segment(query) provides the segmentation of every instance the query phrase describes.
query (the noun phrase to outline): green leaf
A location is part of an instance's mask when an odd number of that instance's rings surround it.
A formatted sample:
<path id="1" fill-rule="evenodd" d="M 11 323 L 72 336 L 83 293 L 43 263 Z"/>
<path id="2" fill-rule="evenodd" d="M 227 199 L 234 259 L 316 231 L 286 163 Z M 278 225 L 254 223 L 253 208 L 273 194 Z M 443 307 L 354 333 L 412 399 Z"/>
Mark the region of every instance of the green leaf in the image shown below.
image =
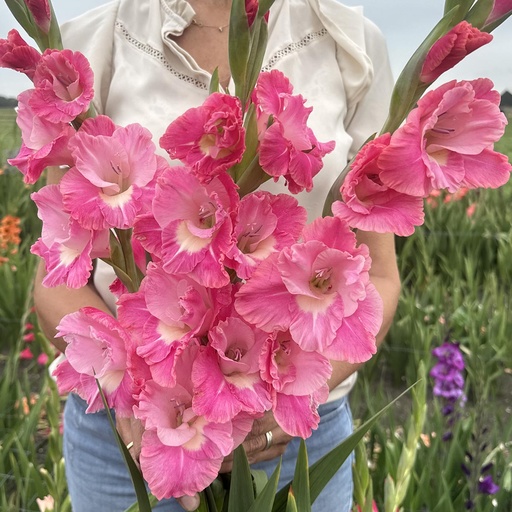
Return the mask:
<path id="1" fill-rule="evenodd" d="M 247 66 L 247 74 L 244 93 L 243 96 L 243 103 L 244 107 L 249 100 L 260 73 L 268 40 L 268 27 L 266 21 L 258 18 L 253 25 L 251 46 Z"/>
<path id="2" fill-rule="evenodd" d="M 421 44 L 411 57 L 402 71 L 394 87 L 392 94 L 389 117 L 380 133 L 393 132 L 397 129 L 429 85 L 425 84 L 419 82 L 419 77 L 426 55 L 434 43 L 449 30 L 452 25 L 457 12 L 457 8 L 453 8 L 440 20 Z"/>
<path id="3" fill-rule="evenodd" d="M 241 444 L 234 452 L 233 468 L 231 475 L 231 484 L 230 488 L 228 512 L 242 512 L 248 510 L 255 501 L 251 472 L 245 451 Z"/>
<path id="4" fill-rule="evenodd" d="M 231 9 L 229 33 L 229 63 L 232 76 L 235 86 L 235 93 L 243 103 L 242 97 L 245 86 L 247 66 L 250 48 L 250 34 L 245 7 L 245 0 L 233 0 Z"/>
<path id="5" fill-rule="evenodd" d="M 209 87 L 209 94 L 212 94 L 216 92 L 219 92 L 219 80 L 218 67 L 216 67 L 213 72 L 212 75 Z"/>
<path id="6" fill-rule="evenodd" d="M 296 463 L 294 477 L 292 484 L 292 488 L 294 491 L 294 495 L 296 500 L 297 508 L 300 512 L 311 512 L 310 488 L 307 451 L 305 441 L 301 438 L 300 446 Z"/>
<path id="7" fill-rule="evenodd" d="M 7 6 L 15 18 L 18 22 L 29 35 L 31 37 L 34 39 L 37 37 L 37 32 L 35 27 L 32 21 L 31 15 L 28 9 L 23 1 L 19 0 L 4 0 Z"/>
<path id="8" fill-rule="evenodd" d="M 474 5 L 466 16 L 466 20 L 474 26 L 480 28 L 482 27 L 491 12 L 493 8 L 494 2 L 493 0 L 478 0 Z"/>
<path id="9" fill-rule="evenodd" d="M 263 17 L 266 13 L 271 7 L 274 3 L 275 0 L 259 0 L 259 5 L 258 16 Z"/>
<path id="10" fill-rule="evenodd" d="M 267 484 L 269 480 L 267 474 L 264 470 L 257 470 L 251 469 L 251 473 L 252 477 L 255 496 L 258 496 L 263 490 Z"/>
<path id="11" fill-rule="evenodd" d="M 286 508 L 286 512 L 298 512 L 298 510 L 295 498 L 291 487 L 290 487 L 288 492 L 288 496 Z"/>
<path id="12" fill-rule="evenodd" d="M 277 489 L 281 468 L 281 459 L 276 468 L 270 478 L 267 482 L 265 486 L 257 496 L 254 502 L 247 512 L 271 512 L 273 504 Z"/>
<path id="13" fill-rule="evenodd" d="M 104 394 L 98 379 L 96 381 L 103 404 L 113 433 L 126 465 L 129 471 L 134 488 L 136 494 L 139 512 L 151 512 L 152 509 L 143 478 L 132 457 L 117 430 Z"/>
<path id="14" fill-rule="evenodd" d="M 415 383 L 407 389 L 363 424 L 350 436 L 325 455 L 309 468 L 311 503 L 313 503 L 323 489 L 342 465 L 364 435 L 378 420 L 397 401 L 411 390 L 418 383 Z M 273 508 L 273 512 L 283 512 L 286 508 L 287 496 L 290 483 L 280 490 L 276 496 Z"/>

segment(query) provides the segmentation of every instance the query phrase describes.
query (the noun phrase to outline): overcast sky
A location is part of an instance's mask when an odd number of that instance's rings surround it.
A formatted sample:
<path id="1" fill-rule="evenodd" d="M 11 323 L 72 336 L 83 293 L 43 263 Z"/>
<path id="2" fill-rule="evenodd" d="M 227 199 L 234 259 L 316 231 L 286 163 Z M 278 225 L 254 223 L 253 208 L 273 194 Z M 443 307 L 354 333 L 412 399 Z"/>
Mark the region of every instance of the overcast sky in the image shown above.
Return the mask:
<path id="1" fill-rule="evenodd" d="M 386 36 L 394 74 L 397 76 L 413 52 L 442 15 L 445 0 L 344 0 L 347 5 L 363 5 L 365 14 L 379 26 Z M 444 75 L 443 81 L 455 78 L 468 80 L 480 77 L 488 77 L 494 81 L 496 89 L 501 92 L 508 90 L 512 92 L 512 17 L 494 32 L 494 41 L 468 57 L 453 70 Z M 52 0 L 59 22 L 65 21 L 94 7 L 106 3 L 106 0 Z M 0 96 L 15 96 L 24 89 L 30 87 L 30 82 L 22 75 L 9 70 L 0 69 Z M 16 27 L 16 23 L 3 1 L 0 0 L 0 37 L 5 38 L 10 29 Z"/>

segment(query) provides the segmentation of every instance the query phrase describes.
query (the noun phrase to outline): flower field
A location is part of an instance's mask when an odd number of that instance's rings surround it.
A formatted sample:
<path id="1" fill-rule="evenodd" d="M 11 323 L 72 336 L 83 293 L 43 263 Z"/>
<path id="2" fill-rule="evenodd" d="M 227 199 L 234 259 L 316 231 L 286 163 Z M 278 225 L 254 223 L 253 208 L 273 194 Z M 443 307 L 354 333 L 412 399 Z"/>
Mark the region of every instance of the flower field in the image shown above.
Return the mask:
<path id="1" fill-rule="evenodd" d="M 363 510 L 370 510 L 374 499 L 380 511 L 419 511 L 512 510 L 512 331 L 510 287 L 512 280 L 512 213 L 512 183 L 500 189 L 436 195 L 429 197 L 425 223 L 410 237 L 397 240 L 403 288 L 396 320 L 380 353 L 367 364 L 351 397 L 354 416 L 358 421 L 370 416 L 417 379 L 426 368 L 426 386 L 417 386 L 415 393 L 400 401 L 368 435 L 358 451 L 355 498 Z M 30 301 L 31 280 L 37 260 L 28 250 L 38 235 L 39 223 L 28 194 L 35 188 L 24 186 L 21 175 L 5 163 L 19 142 L 12 111 L 0 109 L 0 507 L 0 511 L 70 510 L 62 461 L 60 413 L 63 401 L 46 371 L 55 353 L 39 332 Z M 431 352 L 445 343 L 458 351 L 455 371 Z M 512 125 L 496 149 L 512 157 Z M 446 365 L 429 377 L 429 370 L 440 362 Z"/>

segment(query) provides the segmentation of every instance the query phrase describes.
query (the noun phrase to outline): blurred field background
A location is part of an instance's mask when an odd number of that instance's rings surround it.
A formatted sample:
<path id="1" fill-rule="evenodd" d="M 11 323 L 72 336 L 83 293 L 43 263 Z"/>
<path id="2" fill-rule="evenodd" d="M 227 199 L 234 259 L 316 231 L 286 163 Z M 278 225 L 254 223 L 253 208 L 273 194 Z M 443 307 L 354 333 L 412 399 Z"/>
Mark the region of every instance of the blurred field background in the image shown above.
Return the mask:
<path id="1" fill-rule="evenodd" d="M 511 302 L 512 261 L 512 182 L 501 189 L 429 197 L 425 224 L 407 239 L 397 239 L 403 290 L 394 325 L 381 351 L 361 372 L 351 400 L 356 422 L 367 418 L 418 379 L 423 367 L 427 370 L 426 385 L 400 401 L 368 435 L 358 449 L 356 500 L 366 512 L 374 499 L 380 511 L 394 512 L 398 505 L 403 511 L 456 512 L 467 510 L 509 512 L 512 508 L 512 327 Z M 55 510 L 69 511 L 61 447 L 61 414 L 62 402 L 46 369 L 56 354 L 38 330 L 31 302 L 31 282 L 37 259 L 29 251 L 41 227 L 29 195 L 33 188 L 24 185 L 20 173 L 7 164 L 6 159 L 15 154 L 20 141 L 13 109 L 0 109 L 0 512 Z M 459 343 L 465 359 L 464 390 L 467 400 L 448 425 L 440 400 L 432 395 L 432 380 L 427 373 L 435 362 L 430 351 L 446 341 Z M 512 124 L 497 148 L 512 157 Z M 490 477 L 500 490 L 481 485 Z"/>

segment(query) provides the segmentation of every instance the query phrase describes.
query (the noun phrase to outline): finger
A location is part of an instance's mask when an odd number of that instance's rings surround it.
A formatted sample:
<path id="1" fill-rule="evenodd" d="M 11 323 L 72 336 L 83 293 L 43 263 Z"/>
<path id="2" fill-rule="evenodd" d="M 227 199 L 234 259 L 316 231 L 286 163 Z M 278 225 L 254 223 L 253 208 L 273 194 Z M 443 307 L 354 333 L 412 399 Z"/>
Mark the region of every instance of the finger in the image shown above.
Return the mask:
<path id="1" fill-rule="evenodd" d="M 137 460 L 140 456 L 141 448 L 142 437 L 144 430 L 144 428 L 141 421 L 132 417 L 130 422 L 132 439 L 133 443 L 133 455 Z"/>
<path id="2" fill-rule="evenodd" d="M 183 509 L 190 512 L 194 511 L 198 508 L 200 504 L 200 500 L 198 495 L 196 494 L 192 496 L 184 496 L 180 498 L 177 498 L 178 503 L 180 504 Z"/>
<path id="3" fill-rule="evenodd" d="M 125 445 L 126 445 L 132 441 L 132 431 L 130 418 L 122 418 L 116 417 L 116 427 Z"/>
<path id="4" fill-rule="evenodd" d="M 248 436 L 249 437 L 254 437 L 263 435 L 266 431 L 273 430 L 278 426 L 271 411 L 267 411 L 263 417 L 254 420 L 252 429 Z"/>

